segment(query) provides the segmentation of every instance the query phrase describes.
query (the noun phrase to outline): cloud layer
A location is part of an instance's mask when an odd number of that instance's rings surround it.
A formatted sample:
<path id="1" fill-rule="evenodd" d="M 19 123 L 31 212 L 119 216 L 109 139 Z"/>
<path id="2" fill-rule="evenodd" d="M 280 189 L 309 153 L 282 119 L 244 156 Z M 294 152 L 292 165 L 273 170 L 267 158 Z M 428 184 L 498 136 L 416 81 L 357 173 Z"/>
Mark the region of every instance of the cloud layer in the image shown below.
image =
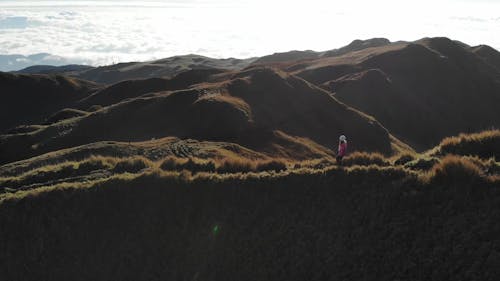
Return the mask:
<path id="1" fill-rule="evenodd" d="M 86 62 L 95 65 L 109 64 L 113 62 L 147 60 L 183 54 L 194 53 L 215 57 L 248 57 L 295 49 L 327 50 L 342 46 L 355 39 L 363 39 L 375 37 L 385 37 L 391 40 L 414 40 L 428 36 L 446 36 L 472 45 L 487 44 L 499 49 L 500 19 L 495 13 L 499 5 L 492 2 L 481 2 L 453 0 L 443 1 L 438 4 L 424 0 L 414 4 L 402 3 L 407 1 L 327 1 L 320 0 L 298 1 L 264 1 L 193 0 L 185 1 L 0 1 L 0 54 L 23 54 L 50 53 L 64 58 L 69 62 Z"/>

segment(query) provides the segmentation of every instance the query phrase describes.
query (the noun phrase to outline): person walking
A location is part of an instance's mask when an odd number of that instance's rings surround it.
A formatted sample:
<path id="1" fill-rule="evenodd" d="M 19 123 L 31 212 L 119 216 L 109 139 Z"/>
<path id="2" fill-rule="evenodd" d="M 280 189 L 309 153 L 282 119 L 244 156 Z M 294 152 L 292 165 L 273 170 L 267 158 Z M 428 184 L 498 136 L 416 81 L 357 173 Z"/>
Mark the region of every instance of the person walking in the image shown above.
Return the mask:
<path id="1" fill-rule="evenodd" d="M 345 135 L 341 135 L 339 138 L 338 152 L 337 155 L 336 160 L 338 165 L 342 165 L 342 160 L 346 153 L 347 147 L 347 140 Z"/>

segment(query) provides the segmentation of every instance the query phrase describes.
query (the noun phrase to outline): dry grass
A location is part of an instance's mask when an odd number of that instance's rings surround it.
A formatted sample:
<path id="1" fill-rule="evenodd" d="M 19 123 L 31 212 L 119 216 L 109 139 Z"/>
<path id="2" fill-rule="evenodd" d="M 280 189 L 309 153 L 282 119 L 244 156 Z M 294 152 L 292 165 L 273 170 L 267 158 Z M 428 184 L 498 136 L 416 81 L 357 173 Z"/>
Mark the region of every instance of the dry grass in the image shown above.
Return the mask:
<path id="1" fill-rule="evenodd" d="M 113 174 L 128 173 L 137 173 L 143 170 L 151 167 L 155 167 L 155 163 L 143 157 L 138 156 L 123 158 L 96 156 L 92 156 L 81 161 L 67 161 L 51 165 L 47 165 L 30 170 L 15 176 L 4 177 L 0 177 L 0 187 L 16 187 L 14 190 L 20 187 L 25 187 L 35 184 L 52 185 L 65 180 L 74 179 L 78 177 L 84 177 L 78 181 L 83 181 L 85 176 L 97 171 L 108 171 Z"/>
<path id="2" fill-rule="evenodd" d="M 438 183 L 471 182 L 485 179 L 485 175 L 481 167 L 469 159 L 462 157 L 454 155 L 447 155 L 438 163 L 433 166 L 430 172 L 426 173 L 423 178 L 425 182 Z"/>
<path id="3" fill-rule="evenodd" d="M 417 154 L 416 153 L 412 153 L 404 152 L 406 153 L 401 153 L 393 157 L 392 158 L 392 163 L 395 165 L 404 165 L 409 162 L 415 160 L 415 159 L 417 156 Z"/>
<path id="4" fill-rule="evenodd" d="M 472 134 L 460 134 L 459 136 L 453 137 L 445 138 L 435 150 L 436 154 L 444 155 L 448 154 L 465 155 L 473 155 L 483 158 L 488 158 L 493 157 L 498 161 L 500 161 L 500 130 L 490 130 Z"/>
<path id="5" fill-rule="evenodd" d="M 404 164 L 404 167 L 414 170 L 427 171 L 431 169 L 435 164 L 439 163 L 439 159 L 435 157 L 424 156 L 420 156 L 415 159 Z"/>
<path id="6" fill-rule="evenodd" d="M 378 153 L 355 152 L 351 154 L 350 154 L 343 159 L 343 165 L 349 166 L 358 165 L 364 166 L 371 165 L 386 166 L 390 166 L 391 164 L 388 159 L 383 156 L 382 154 Z"/>
<path id="7" fill-rule="evenodd" d="M 131 157 L 123 159 L 119 159 L 116 163 L 113 169 L 114 172 L 119 173 L 137 173 L 147 168 L 155 166 L 154 165 L 154 163 L 150 160 L 144 157 L 138 156 L 133 156 L 135 157 Z"/>
<path id="8" fill-rule="evenodd" d="M 168 171 L 179 171 L 186 170 L 195 173 L 205 172 L 228 173 L 242 173 L 268 171 L 281 171 L 287 169 L 287 162 L 279 159 L 261 160 L 255 160 L 238 157 L 229 157 L 218 160 L 208 160 L 190 157 L 190 158 L 167 157 L 166 159 L 162 161 L 159 167 L 163 170 Z"/>

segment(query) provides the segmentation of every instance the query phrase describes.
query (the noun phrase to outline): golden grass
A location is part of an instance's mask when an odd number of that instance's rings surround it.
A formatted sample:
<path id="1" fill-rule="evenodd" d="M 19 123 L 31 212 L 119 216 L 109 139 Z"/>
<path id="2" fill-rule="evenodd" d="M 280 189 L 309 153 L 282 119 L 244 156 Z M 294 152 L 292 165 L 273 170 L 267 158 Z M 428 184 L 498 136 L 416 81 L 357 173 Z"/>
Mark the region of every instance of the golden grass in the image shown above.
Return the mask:
<path id="1" fill-rule="evenodd" d="M 36 183 L 47 183 L 56 180 L 61 180 L 72 177 L 87 175 L 94 171 L 101 170 L 106 170 L 111 171 L 114 173 L 136 173 L 146 168 L 155 167 L 155 163 L 146 158 L 138 156 L 123 158 L 96 156 L 92 156 L 81 161 L 67 161 L 56 164 L 43 166 L 27 171 L 16 176 L 0 177 L 0 187 L 7 186 L 19 186 L 28 185 Z"/>
<path id="2" fill-rule="evenodd" d="M 249 159 L 238 157 L 229 157 L 217 160 L 208 160 L 191 157 L 187 158 L 181 158 L 170 156 L 163 160 L 159 166 L 162 170 L 171 171 L 179 171 L 186 170 L 194 173 L 203 172 L 232 173 L 249 172 L 272 171 L 279 171 L 287 169 L 287 162 L 280 159 L 258 160 Z"/>
<path id="3" fill-rule="evenodd" d="M 360 165 L 365 166 L 370 165 L 387 166 L 391 165 L 390 161 L 383 156 L 382 154 L 378 153 L 355 152 L 348 155 L 343 159 L 342 163 L 347 166 Z"/>
<path id="4" fill-rule="evenodd" d="M 440 183 L 448 181 L 449 182 L 455 182 L 457 181 L 462 182 L 477 181 L 475 180 L 485 179 L 484 174 L 480 166 L 475 163 L 469 159 L 462 157 L 454 155 L 447 155 L 432 167 L 432 168 L 429 172 L 422 175 L 422 179 L 426 182 L 438 182 Z"/>
<path id="5" fill-rule="evenodd" d="M 500 130 L 490 130 L 472 134 L 460 134 L 459 136 L 444 138 L 439 146 L 434 149 L 431 153 L 443 155 L 449 154 L 466 155 L 474 155 L 485 158 L 495 157 L 497 161 L 500 160 Z"/>
<path id="6" fill-rule="evenodd" d="M 170 178 L 177 178 L 182 181 L 189 181 L 193 179 L 213 180 L 220 181 L 228 178 L 242 180 L 249 178 L 256 180 L 263 178 L 269 179 L 278 175 L 312 175 L 337 172 L 347 176 L 356 176 L 371 177 L 373 181 L 386 176 L 417 178 L 421 184 L 444 184 L 460 182 L 476 182 L 481 181 L 500 182 L 500 163 L 492 156 L 488 158 L 477 155 L 470 156 L 452 155 L 441 156 L 437 153 L 418 154 L 412 151 L 405 151 L 390 158 L 378 153 L 354 152 L 344 158 L 343 166 L 339 167 L 334 159 L 328 155 L 314 159 L 296 160 L 284 158 L 272 158 L 268 156 L 252 157 L 230 149 L 217 155 L 198 157 L 179 157 L 171 156 L 155 161 L 142 156 L 114 157 L 93 155 L 82 160 L 68 161 L 40 166 L 26 167 L 15 173 L 6 173 L 4 177 L 0 177 L 0 197 L 11 196 L 18 194 L 30 194 L 29 190 L 23 191 L 18 189 L 44 190 L 50 187 L 68 188 L 72 186 L 76 188 L 90 186 L 118 178 L 123 180 L 132 179 L 141 176 L 155 176 Z M 466 142 L 496 138 L 498 131 L 490 131 L 473 135 L 463 135 L 443 141 L 442 146 L 456 146 Z"/>

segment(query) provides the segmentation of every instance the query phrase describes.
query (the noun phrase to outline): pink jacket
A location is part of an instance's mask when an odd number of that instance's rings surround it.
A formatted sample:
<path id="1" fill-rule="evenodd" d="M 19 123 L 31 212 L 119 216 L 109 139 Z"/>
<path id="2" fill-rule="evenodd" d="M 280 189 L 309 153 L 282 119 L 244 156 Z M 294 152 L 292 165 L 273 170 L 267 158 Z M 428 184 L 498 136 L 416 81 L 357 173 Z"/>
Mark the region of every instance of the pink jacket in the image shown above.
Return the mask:
<path id="1" fill-rule="evenodd" d="M 345 156 L 346 151 L 347 147 L 347 143 L 345 142 L 341 142 L 338 147 L 338 156 Z"/>

